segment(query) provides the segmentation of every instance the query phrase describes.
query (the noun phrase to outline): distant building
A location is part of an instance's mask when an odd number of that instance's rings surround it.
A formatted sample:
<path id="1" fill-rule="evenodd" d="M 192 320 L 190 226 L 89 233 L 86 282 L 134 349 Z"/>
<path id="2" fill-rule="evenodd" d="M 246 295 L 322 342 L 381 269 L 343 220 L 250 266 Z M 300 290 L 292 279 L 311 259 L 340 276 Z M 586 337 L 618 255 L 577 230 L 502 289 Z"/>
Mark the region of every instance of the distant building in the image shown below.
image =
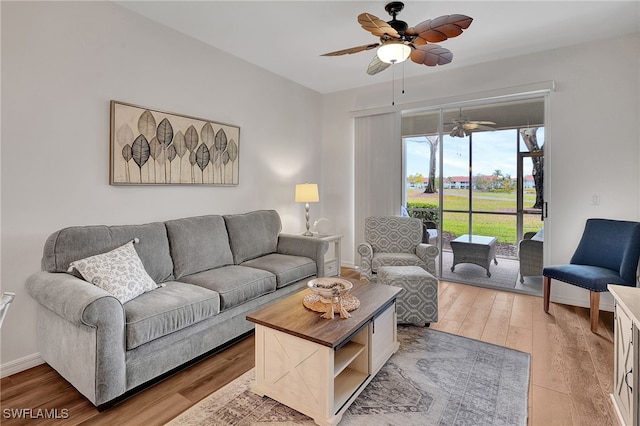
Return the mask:
<path id="1" fill-rule="evenodd" d="M 535 188 L 535 182 L 532 175 L 526 175 L 528 176 L 524 176 L 523 183 L 523 187 L 526 189 L 531 189 Z"/>
<path id="2" fill-rule="evenodd" d="M 469 176 L 451 176 L 453 177 L 448 177 L 444 179 L 444 189 L 469 189 Z"/>
<path id="3" fill-rule="evenodd" d="M 451 176 L 444 179 L 443 185 L 444 189 L 469 189 L 470 185 L 470 181 L 468 176 Z M 428 184 L 428 178 L 423 178 L 422 182 L 407 182 L 407 187 L 417 189 L 424 189 Z M 531 189 L 535 188 L 535 182 L 532 175 L 526 175 L 523 179 L 523 187 L 526 189 Z M 479 176 L 479 177 L 483 178 L 490 182 L 492 187 L 496 187 L 492 184 L 496 180 L 496 176 L 492 175 Z M 474 176 L 471 184 L 473 189 L 477 189 L 477 181 L 478 177 Z M 514 187 L 517 182 L 517 178 L 511 178 L 512 182 L 514 183 Z"/>

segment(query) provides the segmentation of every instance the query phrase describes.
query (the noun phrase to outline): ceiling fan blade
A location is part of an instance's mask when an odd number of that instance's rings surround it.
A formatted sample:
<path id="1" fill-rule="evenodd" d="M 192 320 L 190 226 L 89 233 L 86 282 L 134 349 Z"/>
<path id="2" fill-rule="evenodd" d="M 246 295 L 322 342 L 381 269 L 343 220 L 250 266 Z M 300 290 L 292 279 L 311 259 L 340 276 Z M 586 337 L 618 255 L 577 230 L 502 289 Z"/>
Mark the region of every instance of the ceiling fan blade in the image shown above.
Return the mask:
<path id="1" fill-rule="evenodd" d="M 368 13 L 363 13 L 358 16 L 358 21 L 364 29 L 370 32 L 374 35 L 378 37 L 382 37 L 386 34 L 388 36 L 392 38 L 400 38 L 399 33 L 392 27 L 388 23 L 377 17 Z"/>
<path id="2" fill-rule="evenodd" d="M 462 127 L 465 131 L 469 132 L 479 130 L 492 130 L 490 131 L 497 130 L 494 128 L 486 124 L 496 125 L 494 124 L 496 123 L 483 121 L 484 122 L 478 121 L 470 121 L 463 124 L 462 123 Z"/>
<path id="3" fill-rule="evenodd" d="M 491 127 L 486 125 L 478 124 L 475 130 L 485 130 L 492 131 L 497 130 L 493 127 Z"/>
<path id="4" fill-rule="evenodd" d="M 451 51 L 436 44 L 430 44 L 424 45 L 415 46 L 410 55 L 412 61 L 419 64 L 423 64 L 429 66 L 443 65 L 451 62 L 453 58 L 453 55 Z"/>
<path id="5" fill-rule="evenodd" d="M 370 75 L 374 75 L 388 68 L 388 67 L 392 64 L 381 61 L 377 55 L 375 55 L 375 56 L 368 66 L 367 70 L 367 74 Z"/>
<path id="6" fill-rule="evenodd" d="M 465 15 L 457 14 L 441 16 L 432 20 L 427 20 L 420 23 L 414 27 L 409 28 L 406 32 L 407 35 L 415 35 L 419 36 L 414 41 L 415 44 L 420 45 L 428 43 L 437 43 L 462 34 L 463 30 L 469 27 L 474 19 Z"/>
<path id="7" fill-rule="evenodd" d="M 320 55 L 323 56 L 339 56 L 341 55 L 357 53 L 363 51 L 373 49 L 379 46 L 381 44 L 379 43 L 375 43 L 371 44 L 368 44 L 341 50 L 327 53 Z"/>

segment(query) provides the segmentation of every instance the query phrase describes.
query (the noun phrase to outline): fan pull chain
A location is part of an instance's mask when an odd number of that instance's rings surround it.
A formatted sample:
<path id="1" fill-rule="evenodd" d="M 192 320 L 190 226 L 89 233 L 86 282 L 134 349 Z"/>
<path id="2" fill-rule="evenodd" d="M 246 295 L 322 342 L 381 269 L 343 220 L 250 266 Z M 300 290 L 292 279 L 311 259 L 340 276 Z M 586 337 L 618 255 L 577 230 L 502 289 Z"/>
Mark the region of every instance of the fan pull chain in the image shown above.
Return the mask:
<path id="1" fill-rule="evenodd" d="M 403 61 L 402 64 L 402 94 L 406 93 L 405 92 L 405 83 L 404 72 L 405 68 L 404 66 L 406 61 Z"/>
<path id="2" fill-rule="evenodd" d="M 396 61 L 392 61 L 391 63 L 392 73 L 392 106 L 395 105 L 395 71 Z M 405 88 L 404 67 L 404 63 L 403 61 L 402 68 L 402 94 L 406 93 L 405 92 Z"/>
<path id="3" fill-rule="evenodd" d="M 395 61 L 393 61 L 392 64 L 392 106 L 395 105 Z"/>

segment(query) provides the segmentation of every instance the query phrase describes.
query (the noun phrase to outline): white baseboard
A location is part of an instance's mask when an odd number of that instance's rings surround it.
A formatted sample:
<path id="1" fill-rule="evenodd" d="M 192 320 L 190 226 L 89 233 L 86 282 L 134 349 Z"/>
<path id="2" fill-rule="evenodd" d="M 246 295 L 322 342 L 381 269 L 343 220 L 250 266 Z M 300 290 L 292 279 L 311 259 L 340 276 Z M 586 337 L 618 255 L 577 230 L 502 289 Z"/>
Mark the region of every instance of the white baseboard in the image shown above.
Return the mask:
<path id="1" fill-rule="evenodd" d="M 352 262 L 343 262 L 345 261 L 341 262 L 341 267 L 346 267 L 351 268 L 357 271 L 359 270 L 359 267 L 354 265 Z"/>
<path id="2" fill-rule="evenodd" d="M 44 363 L 45 362 L 41 357 L 39 353 L 35 353 L 0 365 L 0 379 L 20 372 Z"/>
<path id="3" fill-rule="evenodd" d="M 572 306 L 577 306 L 586 308 L 590 308 L 589 302 L 581 298 L 577 298 L 562 296 L 550 297 L 550 301 L 556 303 L 564 304 Z M 601 297 L 599 309 L 603 311 L 614 312 L 614 304 L 612 300 L 609 300 L 604 297 Z M 607 294 L 606 292 L 601 294 Z"/>

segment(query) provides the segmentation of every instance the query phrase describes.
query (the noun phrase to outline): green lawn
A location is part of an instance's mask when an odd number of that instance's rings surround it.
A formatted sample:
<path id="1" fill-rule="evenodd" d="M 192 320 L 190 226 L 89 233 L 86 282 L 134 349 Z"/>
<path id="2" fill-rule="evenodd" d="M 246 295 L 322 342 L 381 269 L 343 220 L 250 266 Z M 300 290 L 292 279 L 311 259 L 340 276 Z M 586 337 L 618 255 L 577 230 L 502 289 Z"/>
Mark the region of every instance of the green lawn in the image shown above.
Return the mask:
<path id="1" fill-rule="evenodd" d="M 485 212 L 489 214 L 473 213 L 473 234 L 497 237 L 499 242 L 515 244 L 517 239 L 516 230 L 516 192 L 510 193 L 484 192 L 473 192 L 473 212 Z M 444 212 L 443 230 L 457 236 L 468 233 L 468 214 L 462 213 Z M 467 211 L 469 207 L 468 190 L 444 190 L 443 205 L 445 210 L 456 210 Z M 408 207 L 414 206 L 418 207 L 426 203 L 431 204 L 436 210 L 438 205 L 438 194 L 423 194 L 421 190 L 407 190 Z M 524 232 L 537 231 L 542 227 L 540 215 L 525 215 Z M 535 200 L 535 192 L 531 191 L 525 194 L 525 206 L 531 206 Z M 514 213 L 513 215 L 495 214 L 490 213 Z"/>

